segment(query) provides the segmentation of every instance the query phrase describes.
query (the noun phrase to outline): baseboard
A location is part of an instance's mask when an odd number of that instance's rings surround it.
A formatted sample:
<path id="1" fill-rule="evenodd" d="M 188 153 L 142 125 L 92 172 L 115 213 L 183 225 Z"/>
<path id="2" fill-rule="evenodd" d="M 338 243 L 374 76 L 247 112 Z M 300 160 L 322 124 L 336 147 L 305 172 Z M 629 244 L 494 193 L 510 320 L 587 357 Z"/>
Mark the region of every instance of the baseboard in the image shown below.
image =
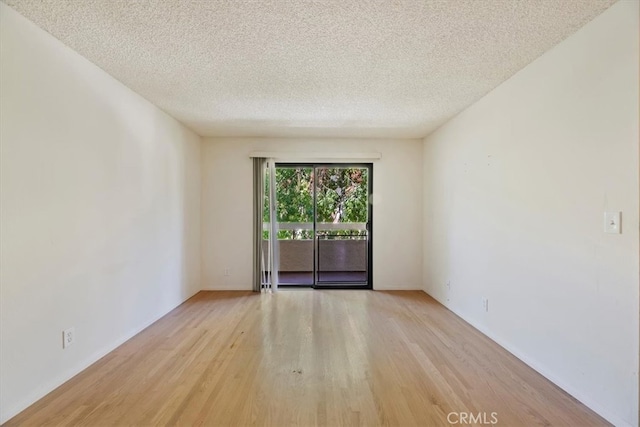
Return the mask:
<path id="1" fill-rule="evenodd" d="M 374 290 L 381 291 L 424 291 L 422 288 L 418 287 L 409 287 L 405 286 L 401 287 L 397 287 L 385 285 L 377 285 L 374 281 L 373 288 Z"/>
<path id="2" fill-rule="evenodd" d="M 214 287 L 210 286 L 202 288 L 201 291 L 252 291 L 252 287 L 233 285 L 234 284 L 230 284 L 228 285 L 216 286 Z"/>
<path id="3" fill-rule="evenodd" d="M 421 290 L 434 299 L 468 324 L 483 334 L 544 377 L 612 424 L 618 427 L 633 427 L 629 423 L 601 406 L 601 405 L 579 391 L 569 384 L 548 372 L 544 366 L 515 348 L 502 338 L 497 336 L 487 329 L 480 325 L 475 324 L 473 321 L 449 306 L 444 302 L 423 289 Z"/>
<path id="4" fill-rule="evenodd" d="M 214 287 L 210 286 L 202 288 L 201 291 L 250 291 L 253 289 L 249 287 L 235 285 L 229 284 L 231 285 L 219 285 Z M 373 290 L 380 291 L 424 291 L 418 287 L 413 288 L 411 287 L 402 287 L 380 286 L 374 285 Z"/>
<path id="5" fill-rule="evenodd" d="M 197 291 L 191 295 L 188 296 L 174 306 L 168 309 L 137 328 L 130 331 L 111 344 L 103 347 L 81 362 L 75 367 L 66 371 L 40 386 L 27 397 L 23 399 L 18 403 L 10 407 L 3 412 L 0 418 L 0 424 L 3 424 L 62 385 L 123 344 L 163 317 L 177 307 L 199 292 Z"/>

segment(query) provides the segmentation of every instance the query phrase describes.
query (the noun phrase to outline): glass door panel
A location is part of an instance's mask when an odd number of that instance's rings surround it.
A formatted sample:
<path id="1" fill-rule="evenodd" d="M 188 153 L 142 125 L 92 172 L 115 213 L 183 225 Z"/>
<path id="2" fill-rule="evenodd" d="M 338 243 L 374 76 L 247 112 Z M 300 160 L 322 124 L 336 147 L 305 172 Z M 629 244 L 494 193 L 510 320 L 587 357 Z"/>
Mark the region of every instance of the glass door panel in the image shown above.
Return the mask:
<path id="1" fill-rule="evenodd" d="M 370 166 L 341 166 L 331 165 L 314 168 L 316 253 L 316 286 L 347 287 L 367 286 L 370 282 L 370 237 L 369 233 L 370 215 L 369 195 L 370 191 Z"/>
<path id="2" fill-rule="evenodd" d="M 285 166 L 279 165 L 276 169 L 276 188 L 279 254 L 279 284 L 285 286 L 310 286 L 314 284 L 314 253 L 313 192 L 313 168 L 301 166 Z"/>

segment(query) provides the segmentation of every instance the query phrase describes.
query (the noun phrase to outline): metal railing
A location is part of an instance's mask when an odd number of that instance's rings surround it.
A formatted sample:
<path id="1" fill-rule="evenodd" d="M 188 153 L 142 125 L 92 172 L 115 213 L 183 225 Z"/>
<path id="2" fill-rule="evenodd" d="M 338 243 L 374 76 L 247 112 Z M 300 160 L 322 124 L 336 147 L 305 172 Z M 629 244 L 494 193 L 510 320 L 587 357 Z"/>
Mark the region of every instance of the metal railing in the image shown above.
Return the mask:
<path id="1" fill-rule="evenodd" d="M 342 230 L 367 230 L 367 223 L 324 223 L 320 222 L 316 224 L 316 230 L 319 231 Z M 278 222 L 278 230 L 313 230 L 313 222 Z M 264 221 L 263 226 L 263 230 L 268 231 L 270 230 L 270 223 Z"/>
<path id="2" fill-rule="evenodd" d="M 317 235 L 318 239 L 323 240 L 366 240 L 368 236 L 366 233 L 356 233 L 340 234 L 324 233 Z"/>

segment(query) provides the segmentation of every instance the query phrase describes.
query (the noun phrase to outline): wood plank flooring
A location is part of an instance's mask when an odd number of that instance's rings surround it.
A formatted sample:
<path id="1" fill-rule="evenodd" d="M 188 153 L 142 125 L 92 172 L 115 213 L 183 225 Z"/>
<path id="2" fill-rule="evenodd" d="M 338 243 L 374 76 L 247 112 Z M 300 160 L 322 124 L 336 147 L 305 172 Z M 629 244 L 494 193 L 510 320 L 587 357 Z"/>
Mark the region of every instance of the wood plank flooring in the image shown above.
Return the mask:
<path id="1" fill-rule="evenodd" d="M 578 426 L 607 425 L 608 423 L 422 292 L 336 291 L 290 290 L 267 295 L 244 292 L 202 292 L 6 423 L 6 425 L 106 425 L 307 426 L 378 425 L 399 426 L 480 425 L 493 421 L 492 412 L 501 426 Z M 473 415 L 460 424 L 460 413 Z"/>

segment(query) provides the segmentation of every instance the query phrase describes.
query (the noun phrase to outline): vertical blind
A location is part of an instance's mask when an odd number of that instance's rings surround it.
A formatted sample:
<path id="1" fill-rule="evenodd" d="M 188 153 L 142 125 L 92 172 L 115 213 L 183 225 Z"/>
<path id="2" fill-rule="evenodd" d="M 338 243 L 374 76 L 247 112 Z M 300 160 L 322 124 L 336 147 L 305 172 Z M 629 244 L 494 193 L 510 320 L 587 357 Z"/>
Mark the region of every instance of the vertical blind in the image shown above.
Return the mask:
<path id="1" fill-rule="evenodd" d="M 253 157 L 253 179 L 254 183 L 253 206 L 253 291 L 259 292 L 264 290 L 277 291 L 278 285 L 278 262 L 279 258 L 277 208 L 275 186 L 275 160 L 257 157 Z M 265 175 L 268 170 L 269 182 L 266 207 L 268 211 L 269 225 L 266 251 L 263 242 L 265 207 L 266 180 Z"/>

